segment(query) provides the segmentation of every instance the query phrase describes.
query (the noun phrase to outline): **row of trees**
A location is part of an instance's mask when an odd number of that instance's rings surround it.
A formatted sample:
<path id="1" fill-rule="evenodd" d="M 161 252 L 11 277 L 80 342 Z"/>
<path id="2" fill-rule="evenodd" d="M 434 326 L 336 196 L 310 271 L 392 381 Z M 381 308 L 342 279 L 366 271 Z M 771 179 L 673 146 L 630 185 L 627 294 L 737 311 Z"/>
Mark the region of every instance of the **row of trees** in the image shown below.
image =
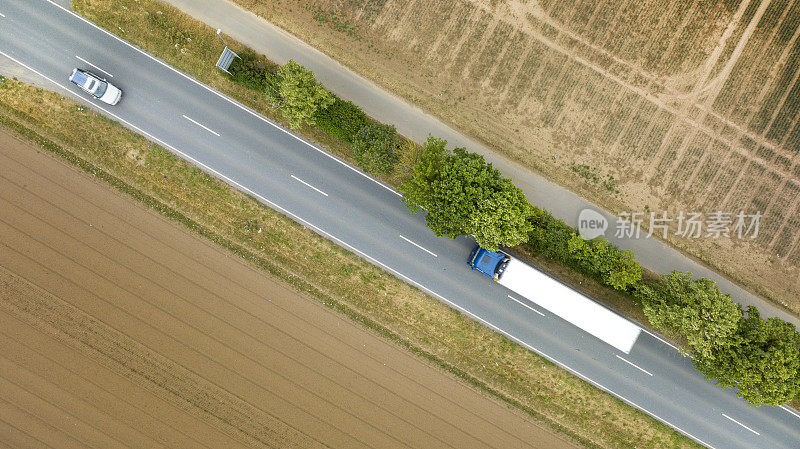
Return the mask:
<path id="1" fill-rule="evenodd" d="M 693 279 L 691 273 L 672 272 L 654 283 L 638 285 L 635 293 L 652 325 L 670 334 L 683 336 L 688 344 L 687 352 L 693 356 L 693 365 L 707 378 L 723 387 L 735 388 L 740 396 L 750 403 L 756 405 L 778 405 L 786 402 L 800 393 L 800 334 L 793 325 L 777 318 L 762 320 L 756 307 L 751 306 L 744 310 L 726 294 L 722 293 L 713 281 L 705 278 Z"/>
<path id="2" fill-rule="evenodd" d="M 412 177 L 400 185 L 403 203 L 413 212 L 426 211 L 425 220 L 430 229 L 438 236 L 456 237 L 462 235 L 472 236 L 484 248 L 495 250 L 502 246 L 512 246 L 525 242 L 531 243 L 534 249 L 597 277 L 603 283 L 617 290 L 626 290 L 641 280 L 642 270 L 631 251 L 619 249 L 604 239 L 584 240 L 575 230 L 542 209 L 530 205 L 522 191 L 484 160 L 483 156 L 458 148 L 447 150 L 445 140 L 429 137 L 414 168 Z"/>
<path id="3" fill-rule="evenodd" d="M 291 128 L 297 129 L 304 125 L 315 125 L 321 130 L 332 136 L 352 145 L 354 161 L 363 169 L 371 174 L 386 174 L 392 171 L 397 161 L 397 150 L 400 140 L 394 126 L 372 122 L 361 109 L 351 102 L 342 100 L 316 81 L 314 73 L 292 60 L 279 67 L 272 64 L 249 51 L 244 51 L 231 67 L 231 79 L 252 88 L 263 92 L 288 120 Z"/>
<path id="4" fill-rule="evenodd" d="M 762 320 L 755 306 L 744 310 L 710 280 L 704 278 L 694 279 L 691 273 L 673 272 L 653 282 L 642 281 L 642 269 L 631 250 L 621 250 L 602 238 L 585 241 L 575 230 L 545 211 L 530 205 L 522 192 L 481 157 L 462 148 L 446 150 L 446 141 L 429 136 L 410 179 L 400 186 L 404 203 L 413 212 L 426 211 L 426 223 L 437 236 L 457 237 L 462 235 L 473 236 L 481 246 L 493 250 L 526 242 L 543 255 L 556 259 L 593 276 L 608 287 L 627 292 L 640 303 L 651 324 L 666 333 L 685 339 L 695 367 L 709 379 L 723 387 L 735 388 L 740 396 L 753 405 L 785 403 L 800 393 L 800 335 L 794 326 L 776 318 Z"/>
<path id="5" fill-rule="evenodd" d="M 704 278 L 694 279 L 691 273 L 673 272 L 655 281 L 643 281 L 641 268 L 631 251 L 619 249 L 603 238 L 584 240 L 574 229 L 544 210 L 531 205 L 521 190 L 478 155 L 461 148 L 447 149 L 445 140 L 429 137 L 423 146 L 410 178 L 400 185 L 403 203 L 413 212 L 426 211 L 425 222 L 437 236 L 473 236 L 482 247 L 493 250 L 525 243 L 538 253 L 561 262 L 594 277 L 609 288 L 630 293 L 632 298 L 640 303 L 652 326 L 686 341 L 685 351 L 693 357 L 694 366 L 708 378 L 723 387 L 735 388 L 741 397 L 754 405 L 783 403 L 800 394 L 800 335 L 792 325 L 776 318 L 762 320 L 754 306 L 744 309 L 719 290 L 714 282 Z M 231 68 L 233 80 L 264 93 L 284 114 L 294 129 L 308 123 L 351 145 L 355 162 L 371 175 L 391 173 L 398 159 L 398 146 L 402 140 L 393 126 L 373 122 L 353 103 L 340 99 L 318 83 L 312 72 L 293 61 L 279 67 L 244 52 L 242 59 Z"/>

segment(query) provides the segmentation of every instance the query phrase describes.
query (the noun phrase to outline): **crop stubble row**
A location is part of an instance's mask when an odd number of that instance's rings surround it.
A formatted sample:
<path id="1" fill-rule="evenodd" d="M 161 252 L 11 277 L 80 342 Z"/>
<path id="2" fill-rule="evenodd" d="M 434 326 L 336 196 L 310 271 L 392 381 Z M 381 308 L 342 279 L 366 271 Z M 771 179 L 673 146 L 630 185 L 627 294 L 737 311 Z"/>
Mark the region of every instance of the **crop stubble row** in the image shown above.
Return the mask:
<path id="1" fill-rule="evenodd" d="M 764 4 L 759 0 L 734 0 L 720 3 L 683 0 L 639 2 L 583 1 L 565 2 L 539 1 L 547 16 L 537 14 L 534 7 L 511 10 L 485 2 L 404 2 L 389 0 L 379 4 L 370 1 L 347 3 L 354 20 L 369 29 L 371 20 L 378 24 L 369 31 L 402 49 L 405 41 L 413 42 L 408 53 L 424 57 L 440 80 L 450 77 L 458 96 L 458 82 L 485 93 L 485 105 L 509 122 L 503 129 L 535 124 L 551 130 L 566 141 L 560 152 L 615 175 L 623 186 L 637 174 L 649 177 L 651 208 L 660 204 L 688 209 L 763 212 L 765 225 L 756 242 L 768 253 L 778 249 L 796 263 L 800 262 L 800 248 L 787 237 L 800 231 L 793 217 L 800 213 L 800 202 L 784 200 L 797 189 L 800 103 L 800 31 L 800 1 L 770 1 L 751 36 L 744 30 Z M 742 16 L 724 43 L 719 41 L 737 11 Z M 552 151 L 525 147 L 524 152 L 543 159 Z M 742 38 L 748 42 L 736 61 L 728 61 Z M 719 61 L 707 60 L 717 44 L 723 45 Z M 733 67 L 725 79 L 715 79 L 730 62 Z M 698 78 L 709 63 L 709 78 Z M 694 102 L 711 105 L 709 109 L 694 107 Z M 733 190 L 735 195 L 720 195 Z"/>

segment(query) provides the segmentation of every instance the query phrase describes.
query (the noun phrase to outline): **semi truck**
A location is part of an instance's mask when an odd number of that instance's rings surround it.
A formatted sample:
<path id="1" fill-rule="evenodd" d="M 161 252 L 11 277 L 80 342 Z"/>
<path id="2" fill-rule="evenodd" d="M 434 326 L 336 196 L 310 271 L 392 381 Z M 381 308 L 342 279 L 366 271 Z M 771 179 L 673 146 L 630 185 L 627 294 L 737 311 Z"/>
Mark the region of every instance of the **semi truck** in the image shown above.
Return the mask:
<path id="1" fill-rule="evenodd" d="M 623 352 L 629 354 L 641 331 L 640 327 L 578 292 L 525 263 L 502 251 L 491 251 L 476 245 L 469 256 L 468 263 L 472 270 L 480 272 L 521 297 L 536 304 L 575 326 Z"/>

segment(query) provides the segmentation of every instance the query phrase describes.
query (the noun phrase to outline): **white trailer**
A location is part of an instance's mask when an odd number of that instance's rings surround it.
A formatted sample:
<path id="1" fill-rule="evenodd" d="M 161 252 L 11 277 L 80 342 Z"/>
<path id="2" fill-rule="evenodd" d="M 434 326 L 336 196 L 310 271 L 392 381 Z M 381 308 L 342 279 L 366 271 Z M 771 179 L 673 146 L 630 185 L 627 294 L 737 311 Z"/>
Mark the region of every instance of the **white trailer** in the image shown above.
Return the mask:
<path id="1" fill-rule="evenodd" d="M 498 281 L 503 286 L 578 327 L 627 354 L 635 343 L 641 331 L 640 327 L 574 290 L 515 258 L 511 257 Z"/>

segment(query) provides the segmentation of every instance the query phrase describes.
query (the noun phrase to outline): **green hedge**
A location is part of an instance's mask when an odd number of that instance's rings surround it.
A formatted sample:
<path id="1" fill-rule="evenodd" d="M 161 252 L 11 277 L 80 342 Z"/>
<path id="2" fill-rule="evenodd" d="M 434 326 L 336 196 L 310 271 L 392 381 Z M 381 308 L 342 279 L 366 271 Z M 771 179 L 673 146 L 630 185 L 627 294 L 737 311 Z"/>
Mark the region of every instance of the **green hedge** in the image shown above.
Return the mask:
<path id="1" fill-rule="evenodd" d="M 326 108 L 317 111 L 315 115 L 315 120 L 316 126 L 324 132 L 345 142 L 352 143 L 355 136 L 363 127 L 369 123 L 367 116 L 360 108 L 351 102 L 343 100 L 334 95 L 334 102 Z"/>
<path id="2" fill-rule="evenodd" d="M 642 275 L 642 268 L 635 260 L 635 255 L 631 250 L 620 249 L 603 238 L 598 238 L 588 241 L 575 234 L 568 243 L 569 250 L 573 261 L 585 271 L 600 279 L 602 283 L 614 289 L 623 291 L 641 281 Z"/>
<path id="3" fill-rule="evenodd" d="M 231 80 L 248 88 L 262 92 L 269 98 L 275 101 L 279 100 L 278 86 L 280 79 L 277 73 L 279 66 L 250 50 L 246 49 L 239 52 L 238 54 L 240 58 L 234 58 L 229 70 L 230 74 L 228 76 Z"/>
<path id="4" fill-rule="evenodd" d="M 577 235 L 577 231 L 562 221 L 555 218 L 547 211 L 537 207 L 533 207 L 534 211 L 532 215 L 529 219 L 533 225 L 533 230 L 529 232 L 528 239 L 528 244 L 538 253 L 548 258 L 554 259 L 571 265 L 571 256 L 569 250 L 568 243 L 572 236 Z"/>
<path id="5" fill-rule="evenodd" d="M 556 259 L 597 279 L 605 285 L 618 290 L 627 290 L 641 281 L 643 269 L 635 260 L 635 254 L 629 250 L 623 250 L 613 245 L 603 238 L 597 238 L 590 241 L 585 240 L 579 236 L 577 231 L 562 221 L 555 218 L 548 212 L 534 206 L 534 212 L 530 219 L 534 229 L 528 234 L 528 242 L 535 251 L 549 258 Z"/>
<path id="6" fill-rule="evenodd" d="M 397 160 L 397 147 L 399 143 L 399 139 L 394 126 L 376 123 L 373 123 L 362 127 L 353 138 L 353 157 L 356 163 L 369 174 L 388 174 L 393 170 Z"/>

